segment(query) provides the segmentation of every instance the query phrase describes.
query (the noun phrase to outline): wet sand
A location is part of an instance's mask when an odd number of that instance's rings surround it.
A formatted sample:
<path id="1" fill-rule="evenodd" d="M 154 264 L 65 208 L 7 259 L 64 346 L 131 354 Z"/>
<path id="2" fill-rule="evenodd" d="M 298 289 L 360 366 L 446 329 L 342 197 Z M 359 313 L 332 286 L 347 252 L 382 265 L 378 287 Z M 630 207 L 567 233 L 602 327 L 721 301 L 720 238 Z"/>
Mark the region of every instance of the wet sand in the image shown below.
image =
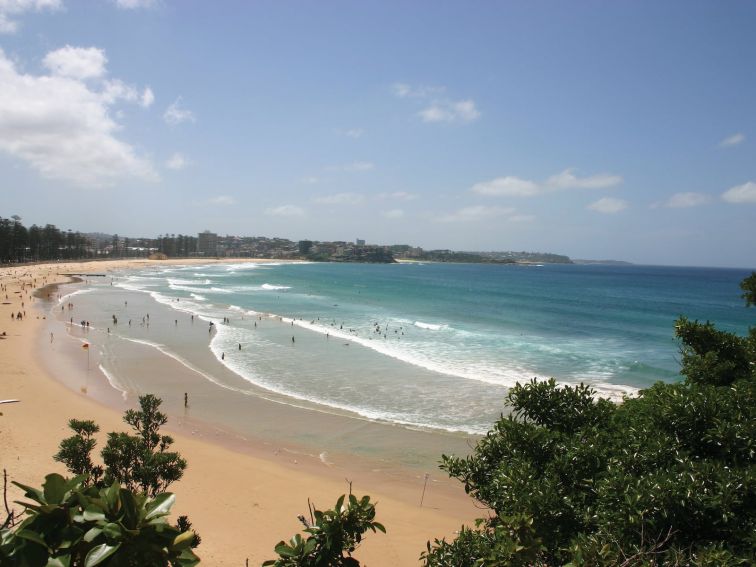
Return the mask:
<path id="1" fill-rule="evenodd" d="M 295 407 L 254 396 L 225 391 L 149 346 L 134 345 L 133 354 L 122 361 L 127 374 L 142 378 L 155 377 L 149 390 L 162 397 L 170 418 L 168 428 L 176 438 L 175 448 L 190 462 L 184 478 L 170 488 L 177 494 L 176 513 L 189 515 L 204 541 L 197 551 L 207 565 L 242 565 L 247 557 L 252 565 L 273 557 L 272 546 L 301 529 L 296 516 L 306 510 L 308 496 L 322 509 L 331 506 L 352 480 L 355 494 L 369 493 L 378 503 L 378 518 L 389 530 L 388 535 L 370 535 L 357 555 L 368 565 L 414 565 L 428 538 L 452 536 L 455 529 L 481 515 L 456 481 L 449 480 L 441 471 L 428 469 L 427 457 L 417 467 L 388 458 L 394 445 L 422 448 L 428 456 L 465 448 L 464 443 L 441 436 Z M 37 287 L 66 279 L 57 273 L 105 272 L 149 265 L 141 261 L 70 265 L 44 265 L 2 270 L 0 278 L 10 291 L 8 303 L 0 308 L 0 333 L 6 329 L 7 337 L 0 341 L 0 359 L 3 363 L 1 399 L 18 398 L 22 402 L 0 406 L 0 465 L 8 470 L 11 479 L 28 484 L 40 484 L 45 473 L 64 470 L 51 459 L 61 438 L 67 436 L 66 421 L 73 417 L 95 419 L 104 431 L 123 430 L 120 411 L 136 404 L 136 396 L 128 387 L 126 395 L 113 388 L 97 369 L 96 352 L 81 349 L 82 334 L 74 328 L 69 337 L 58 317 L 42 319 L 50 305 L 32 297 L 29 285 L 20 290 L 21 280 Z M 21 321 L 10 320 L 10 310 L 18 308 L 23 297 L 28 316 Z M 422 508 L 420 503 L 426 471 L 430 476 Z M 56 290 L 49 289 L 39 294 L 56 301 Z M 191 391 L 188 409 L 183 407 L 183 391 Z M 314 445 L 308 437 L 315 430 L 320 438 Z M 229 372 L 220 363 L 217 372 Z M 144 382 L 135 391 L 147 391 Z M 322 439 L 330 439 L 324 451 Z M 371 450 L 379 457 L 370 459 Z M 84 357 L 89 356 L 89 371 Z"/>

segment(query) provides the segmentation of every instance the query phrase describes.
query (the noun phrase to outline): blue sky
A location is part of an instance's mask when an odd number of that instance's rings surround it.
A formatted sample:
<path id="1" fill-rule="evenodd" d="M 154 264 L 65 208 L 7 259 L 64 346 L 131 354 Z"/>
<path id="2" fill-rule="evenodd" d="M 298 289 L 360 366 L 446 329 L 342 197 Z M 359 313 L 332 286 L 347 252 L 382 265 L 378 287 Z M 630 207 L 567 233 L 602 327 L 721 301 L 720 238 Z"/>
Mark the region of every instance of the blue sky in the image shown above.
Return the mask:
<path id="1" fill-rule="evenodd" d="M 142 0 L 0 0 L 0 169 L 4 217 L 18 213 L 26 224 L 51 222 L 61 228 L 141 236 L 209 230 L 229 234 L 413 244 L 428 248 L 549 251 L 577 258 L 616 258 L 640 263 L 756 267 L 756 2 L 588 2 L 261 2 Z"/>

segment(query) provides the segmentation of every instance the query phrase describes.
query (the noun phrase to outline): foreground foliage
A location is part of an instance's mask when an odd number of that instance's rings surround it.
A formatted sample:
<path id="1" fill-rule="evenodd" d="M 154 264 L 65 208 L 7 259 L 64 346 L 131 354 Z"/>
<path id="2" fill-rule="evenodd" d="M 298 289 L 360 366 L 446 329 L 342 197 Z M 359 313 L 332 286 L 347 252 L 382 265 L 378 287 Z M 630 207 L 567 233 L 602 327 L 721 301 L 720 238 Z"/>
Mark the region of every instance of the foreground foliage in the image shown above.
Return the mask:
<path id="1" fill-rule="evenodd" d="M 297 533 L 287 542 L 281 541 L 274 548 L 280 558 L 264 562 L 262 566 L 284 567 L 355 567 L 361 564 L 351 555 L 360 543 L 366 530 L 386 532 L 383 525 L 375 521 L 375 506 L 367 495 L 359 499 L 351 493 L 347 497 L 342 495 L 332 510 L 322 511 L 316 509 L 310 504 L 310 518 L 308 522 L 303 516 L 298 517 L 305 526 L 304 532 L 308 534 L 306 539 Z"/>
<path id="2" fill-rule="evenodd" d="M 136 494 L 122 487 L 116 482 L 106 488 L 86 486 L 83 474 L 68 480 L 57 474 L 49 474 L 41 490 L 16 483 L 32 502 L 20 502 L 25 508 L 26 518 L 12 531 L 4 531 L 0 543 L 0 565 L 66 567 L 92 567 L 99 565 L 114 567 L 162 566 L 187 567 L 197 564 L 199 560 L 191 550 L 195 535 L 192 531 L 170 525 L 166 518 L 175 499 L 174 495 L 165 492 L 152 499 L 145 494 Z"/>
<path id="3" fill-rule="evenodd" d="M 176 452 L 168 451 L 174 440 L 169 436 L 160 434 L 159 428 L 167 422 L 167 416 L 158 410 L 162 400 L 150 394 L 139 397 L 140 410 L 127 410 L 124 415 L 124 422 L 130 425 L 135 434 L 120 432 L 111 432 L 101 453 L 104 465 L 94 465 L 91 454 L 96 444 L 92 436 L 100 430 L 94 422 L 72 419 L 68 425 L 76 434 L 62 441 L 59 452 L 54 456 L 55 460 L 63 462 L 71 473 L 85 476 L 85 483 L 100 486 L 109 485 L 116 481 L 126 486 L 129 490 L 142 492 L 154 496 L 165 491 L 172 482 L 180 479 L 186 467 L 186 461 Z"/>
<path id="4" fill-rule="evenodd" d="M 140 409 L 125 411 L 124 421 L 131 426 L 135 434 L 109 432 L 106 445 L 102 451 L 103 465 L 96 465 L 91 458 L 96 444 L 94 436 L 100 429 L 94 422 L 72 419 L 68 424 L 76 434 L 62 441 L 55 459 L 65 464 L 74 477 L 67 479 L 57 474 L 48 474 L 41 490 L 14 482 L 32 502 L 17 502 L 24 507 L 23 522 L 10 512 L 0 531 L 0 565 L 70 567 L 103 565 L 108 567 L 167 566 L 192 566 L 200 561 L 190 549 L 199 545 L 201 537 L 191 530 L 191 524 L 185 516 L 179 517 L 175 526 L 165 520 L 176 497 L 164 490 L 182 475 L 187 463 L 178 453 L 167 451 L 174 440 L 159 433 L 159 428 L 167 422 L 167 417 L 158 410 L 162 400 L 150 394 L 139 398 Z"/>
<path id="5" fill-rule="evenodd" d="M 745 338 L 715 328 L 712 324 L 680 318 L 675 331 L 681 342 L 683 383 L 657 384 L 619 405 L 596 398 L 588 386 L 560 387 L 553 381 L 518 384 L 506 398 L 512 413 L 500 419 L 467 459 L 443 455 L 441 468 L 464 483 L 466 491 L 491 510 L 491 517 L 480 521 L 475 529 L 463 528 L 455 541 L 436 540 L 421 557 L 427 566 L 542 565 L 750 565 L 756 563 L 756 328 Z M 756 304 L 756 272 L 741 284 L 747 305 Z"/>

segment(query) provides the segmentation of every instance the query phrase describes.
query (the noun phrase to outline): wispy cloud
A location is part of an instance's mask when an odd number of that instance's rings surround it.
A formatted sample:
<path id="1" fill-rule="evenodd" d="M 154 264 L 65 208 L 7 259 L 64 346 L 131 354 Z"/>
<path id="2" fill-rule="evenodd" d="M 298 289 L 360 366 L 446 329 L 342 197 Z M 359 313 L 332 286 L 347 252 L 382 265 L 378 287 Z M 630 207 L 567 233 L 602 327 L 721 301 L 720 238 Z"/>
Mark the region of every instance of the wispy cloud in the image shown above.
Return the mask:
<path id="1" fill-rule="evenodd" d="M 462 223 L 473 222 L 500 217 L 511 216 L 515 213 L 515 209 L 510 207 L 504 207 L 476 205 L 461 208 L 451 213 L 442 214 L 435 217 L 436 222 L 451 223 Z"/>
<path id="2" fill-rule="evenodd" d="M 666 202 L 652 205 L 652 208 L 662 207 L 669 208 L 687 208 L 696 207 L 707 203 L 710 199 L 708 195 L 694 192 L 682 192 L 673 194 Z"/>
<path id="3" fill-rule="evenodd" d="M 150 8 L 156 4 L 156 0 L 114 0 L 114 2 L 119 8 L 124 9 L 133 9 Z"/>
<path id="4" fill-rule="evenodd" d="M 142 94 L 140 103 L 142 107 L 147 108 L 151 106 L 154 102 L 155 98 L 154 94 L 151 88 L 149 86 L 144 89 Z"/>
<path id="5" fill-rule="evenodd" d="M 576 176 L 574 168 L 568 168 L 557 174 L 551 176 L 541 183 L 513 176 L 500 177 L 487 181 L 476 183 L 469 190 L 480 195 L 497 196 L 530 197 L 553 191 L 576 189 L 602 189 L 616 186 L 622 182 L 622 176 L 604 173 L 583 177 Z"/>
<path id="6" fill-rule="evenodd" d="M 190 163 L 180 152 L 175 152 L 165 163 L 166 167 L 173 170 L 181 170 L 187 167 Z"/>
<path id="7" fill-rule="evenodd" d="M 226 195 L 220 195 L 209 199 L 207 202 L 212 205 L 228 206 L 236 204 L 236 200 L 234 197 Z"/>
<path id="8" fill-rule="evenodd" d="M 536 216 L 531 214 L 518 214 L 510 216 L 507 220 L 510 222 L 523 223 L 533 222 L 536 218 Z"/>
<path id="9" fill-rule="evenodd" d="M 481 115 L 472 99 L 457 101 L 434 101 L 427 107 L 419 112 L 418 114 L 424 122 L 432 123 L 437 122 L 445 122 L 450 123 L 457 122 L 468 123 L 478 119 Z"/>
<path id="10" fill-rule="evenodd" d="M 615 214 L 624 210 L 628 207 L 628 203 L 621 199 L 606 197 L 594 202 L 587 206 L 588 209 L 605 214 Z"/>
<path id="11" fill-rule="evenodd" d="M 382 214 L 385 218 L 394 220 L 403 218 L 405 215 L 405 211 L 401 209 L 393 209 L 382 212 Z"/>
<path id="12" fill-rule="evenodd" d="M 619 185 L 623 181 L 622 176 L 603 173 L 595 174 L 591 176 L 583 177 L 579 177 L 574 174 L 575 168 L 568 168 L 561 172 L 548 178 L 544 187 L 551 189 L 601 189 Z"/>
<path id="13" fill-rule="evenodd" d="M 736 133 L 727 137 L 720 141 L 719 146 L 724 148 L 736 146 L 740 144 L 746 140 L 746 136 L 742 133 Z"/>
<path id="14" fill-rule="evenodd" d="M 300 180 L 301 183 L 308 184 L 316 184 L 321 180 L 316 176 L 308 176 L 301 179 Z"/>
<path id="15" fill-rule="evenodd" d="M 0 0 L 0 33 L 11 34 L 17 31 L 19 26 L 17 18 L 29 11 L 56 10 L 62 7 L 62 0 Z"/>
<path id="16" fill-rule="evenodd" d="M 182 97 L 179 96 L 165 111 L 163 117 L 164 121 L 171 126 L 175 126 L 187 122 L 195 122 L 195 115 L 189 110 L 181 107 Z"/>
<path id="17" fill-rule="evenodd" d="M 512 176 L 506 176 L 493 179 L 488 181 L 477 183 L 469 189 L 473 192 L 481 195 L 496 196 L 520 196 L 525 197 L 539 194 L 542 190 L 540 186 L 535 182 Z"/>
<path id="18" fill-rule="evenodd" d="M 364 135 L 365 131 L 361 128 L 352 128 L 348 129 L 338 129 L 334 131 L 339 135 L 354 139 L 359 139 Z"/>
<path id="19" fill-rule="evenodd" d="M 375 165 L 371 162 L 363 161 L 358 161 L 347 164 L 335 165 L 325 167 L 325 171 L 338 172 L 361 172 L 370 171 L 375 169 Z"/>
<path id="20" fill-rule="evenodd" d="M 114 107 L 120 101 L 138 103 L 137 90 L 116 79 L 103 82 L 90 80 L 106 75 L 106 57 L 103 51 L 92 48 L 76 48 L 68 46 L 48 53 L 44 60 L 51 74 L 37 76 L 18 72 L 13 62 L 0 49 L 0 151 L 24 161 L 46 178 L 63 180 L 80 186 L 99 186 L 110 185 L 120 179 L 129 177 L 152 181 L 158 180 L 158 176 L 149 160 L 138 155 L 134 147 L 116 137 L 122 126 L 113 118 L 120 115 Z"/>
<path id="21" fill-rule="evenodd" d="M 441 86 L 419 85 L 412 85 L 405 83 L 395 83 L 391 86 L 391 90 L 394 95 L 399 98 L 427 98 L 433 96 L 437 96 L 445 91 L 445 87 Z"/>
<path id="22" fill-rule="evenodd" d="M 345 192 L 324 196 L 316 197 L 312 199 L 314 203 L 325 204 L 350 205 L 356 205 L 364 202 L 365 199 L 364 195 L 350 192 Z"/>
<path id="23" fill-rule="evenodd" d="M 471 99 L 455 100 L 447 96 L 443 96 L 446 90 L 444 86 L 412 85 L 405 83 L 394 83 L 391 88 L 392 92 L 396 97 L 404 99 L 416 99 L 427 105 L 417 113 L 423 122 L 430 123 L 469 123 L 478 119 L 481 114 L 477 107 L 475 102 Z"/>
<path id="24" fill-rule="evenodd" d="M 301 207 L 294 205 L 282 205 L 277 207 L 268 208 L 264 211 L 266 215 L 270 216 L 285 217 L 303 217 L 306 215 L 306 211 Z"/>
<path id="25" fill-rule="evenodd" d="M 722 194 L 722 199 L 730 203 L 756 203 L 756 182 L 749 181 L 741 185 L 732 187 Z"/>
<path id="26" fill-rule="evenodd" d="M 417 195 L 415 194 L 403 191 L 396 191 L 394 192 L 387 192 L 376 194 L 377 199 L 390 200 L 409 201 L 417 198 Z"/>

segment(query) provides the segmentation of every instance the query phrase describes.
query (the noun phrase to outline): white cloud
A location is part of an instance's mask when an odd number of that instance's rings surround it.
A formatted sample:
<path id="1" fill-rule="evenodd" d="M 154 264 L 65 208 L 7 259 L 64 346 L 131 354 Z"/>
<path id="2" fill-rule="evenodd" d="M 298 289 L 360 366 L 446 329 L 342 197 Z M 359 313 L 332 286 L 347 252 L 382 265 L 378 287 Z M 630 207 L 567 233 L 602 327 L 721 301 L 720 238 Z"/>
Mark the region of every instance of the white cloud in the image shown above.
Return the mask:
<path id="1" fill-rule="evenodd" d="M 598 189 L 611 187 L 620 184 L 623 180 L 621 176 L 603 173 L 581 178 L 574 174 L 574 168 L 568 168 L 561 172 L 548 178 L 545 185 L 549 188 L 558 189 L 570 189 L 574 188 L 581 189 Z"/>
<path id="2" fill-rule="evenodd" d="M 668 208 L 688 208 L 703 205 L 709 201 L 709 196 L 700 193 L 690 192 L 680 192 L 682 193 L 677 193 L 671 196 L 663 205 Z"/>
<path id="3" fill-rule="evenodd" d="M 214 205 L 219 205 L 228 206 L 236 204 L 236 200 L 233 197 L 225 195 L 221 195 L 212 198 L 208 200 L 208 203 Z"/>
<path id="4" fill-rule="evenodd" d="M 384 211 L 382 214 L 385 218 L 390 219 L 399 219 L 405 217 L 405 212 L 401 209 L 391 209 L 393 210 Z"/>
<path id="5" fill-rule="evenodd" d="M 345 192 L 341 193 L 313 198 L 314 202 L 322 204 L 340 204 L 355 205 L 364 202 L 364 196 L 356 193 Z"/>
<path id="6" fill-rule="evenodd" d="M 307 176 L 309 177 L 305 177 L 300 180 L 302 183 L 309 184 L 317 184 L 320 180 L 318 177 L 314 176 Z"/>
<path id="7" fill-rule="evenodd" d="M 756 182 L 749 181 L 744 184 L 737 186 L 731 188 L 722 194 L 722 199 L 731 203 L 756 203 Z"/>
<path id="8" fill-rule="evenodd" d="M 535 215 L 521 214 L 517 215 L 510 216 L 507 220 L 510 222 L 515 222 L 522 223 L 531 222 L 536 219 Z"/>
<path id="9" fill-rule="evenodd" d="M 133 146 L 115 137 L 121 126 L 111 117 L 119 113 L 111 106 L 121 98 L 112 92 L 113 81 L 106 82 L 102 91 L 95 90 L 82 79 L 69 75 L 88 76 L 96 72 L 104 74 L 104 70 L 97 67 L 56 65 L 63 59 L 50 58 L 51 64 L 64 73 L 38 76 L 20 73 L 0 49 L 0 150 L 24 161 L 46 178 L 64 180 L 78 185 L 97 186 L 108 185 L 121 178 L 135 177 L 147 180 L 156 180 L 157 176 L 149 160 L 138 155 Z"/>
<path id="10" fill-rule="evenodd" d="M 62 0 L 0 0 L 0 33 L 5 33 L 9 34 L 17 32 L 18 26 L 18 22 L 14 19 L 26 12 L 34 10 L 39 11 L 47 9 L 56 10 L 62 7 Z"/>
<path id="11" fill-rule="evenodd" d="M 173 170 L 181 170 L 188 166 L 190 163 L 181 153 L 175 152 L 165 163 L 166 167 Z"/>
<path id="12" fill-rule="evenodd" d="M 360 128 L 351 128 L 353 129 L 341 130 L 337 130 L 337 133 L 350 138 L 357 139 L 361 138 L 364 134 L 364 130 Z"/>
<path id="13" fill-rule="evenodd" d="M 304 209 L 298 206 L 292 205 L 282 205 L 277 207 L 267 208 L 264 213 L 269 216 L 292 217 L 303 217 L 306 213 Z"/>
<path id="14" fill-rule="evenodd" d="M 397 192 L 385 193 L 381 193 L 375 196 L 380 199 L 392 200 L 407 201 L 416 199 L 418 195 L 402 191 L 395 191 Z"/>
<path id="15" fill-rule="evenodd" d="M 569 168 L 557 174 L 550 176 L 545 182 L 541 183 L 512 176 L 499 177 L 491 180 L 477 183 L 471 187 L 470 191 L 481 195 L 494 196 L 504 196 L 527 197 L 538 195 L 553 191 L 575 189 L 599 189 L 608 188 L 620 184 L 623 180 L 621 176 L 603 173 L 585 177 L 578 177 L 574 172 L 574 168 Z"/>
<path id="16" fill-rule="evenodd" d="M 117 6 L 122 9 L 132 9 L 149 8 L 156 4 L 155 0 L 114 0 Z"/>
<path id="17" fill-rule="evenodd" d="M 472 186 L 470 190 L 475 193 L 483 195 L 498 196 L 532 196 L 538 194 L 541 190 L 537 183 L 527 180 L 512 176 L 494 178 L 493 180 L 478 183 Z"/>
<path id="18" fill-rule="evenodd" d="M 478 205 L 461 208 L 452 213 L 444 214 L 436 217 L 437 222 L 471 222 L 511 215 L 515 212 L 514 208 L 508 207 L 486 206 Z"/>
<path id="19" fill-rule="evenodd" d="M 101 77 L 105 74 L 107 59 L 103 50 L 95 47 L 83 48 L 66 45 L 65 47 L 49 52 L 43 60 L 43 65 L 51 71 L 54 75 L 82 80 Z"/>
<path id="20" fill-rule="evenodd" d="M 147 108 L 151 106 L 154 102 L 155 98 L 154 94 L 151 88 L 149 86 L 144 89 L 142 94 L 140 103 L 142 107 Z"/>
<path id="21" fill-rule="evenodd" d="M 740 144 L 745 141 L 746 137 L 743 133 L 736 133 L 730 136 L 729 136 L 722 140 L 719 144 L 720 147 L 732 147 Z"/>
<path id="22" fill-rule="evenodd" d="M 361 172 L 373 170 L 375 166 L 372 162 L 368 162 L 360 161 L 347 164 L 328 166 L 324 169 L 327 171 L 340 172 Z"/>
<path id="23" fill-rule="evenodd" d="M 418 113 L 423 121 L 432 123 L 437 122 L 459 122 L 468 123 L 473 121 L 480 117 L 480 113 L 477 109 L 474 101 L 468 99 L 460 101 L 435 101 L 428 107 L 422 110 Z"/>
<path id="24" fill-rule="evenodd" d="M 441 86 L 417 85 L 413 86 L 405 83 L 396 83 L 392 85 L 391 89 L 394 95 L 400 98 L 428 98 L 426 97 L 437 95 L 444 92 L 445 88 Z"/>
<path id="25" fill-rule="evenodd" d="M 588 209 L 605 214 L 614 214 L 620 212 L 628 207 L 628 203 L 623 200 L 615 198 L 605 197 L 594 202 L 587 206 Z"/>
<path id="26" fill-rule="evenodd" d="M 181 107 L 181 103 L 182 97 L 179 96 L 165 111 L 163 117 L 164 121 L 171 126 L 175 126 L 185 122 L 195 122 L 195 117 L 191 111 Z"/>
<path id="27" fill-rule="evenodd" d="M 119 79 L 105 81 L 103 84 L 103 89 L 101 95 L 107 104 L 112 104 L 120 100 L 135 103 L 141 103 L 141 98 L 136 88 L 128 85 Z"/>

